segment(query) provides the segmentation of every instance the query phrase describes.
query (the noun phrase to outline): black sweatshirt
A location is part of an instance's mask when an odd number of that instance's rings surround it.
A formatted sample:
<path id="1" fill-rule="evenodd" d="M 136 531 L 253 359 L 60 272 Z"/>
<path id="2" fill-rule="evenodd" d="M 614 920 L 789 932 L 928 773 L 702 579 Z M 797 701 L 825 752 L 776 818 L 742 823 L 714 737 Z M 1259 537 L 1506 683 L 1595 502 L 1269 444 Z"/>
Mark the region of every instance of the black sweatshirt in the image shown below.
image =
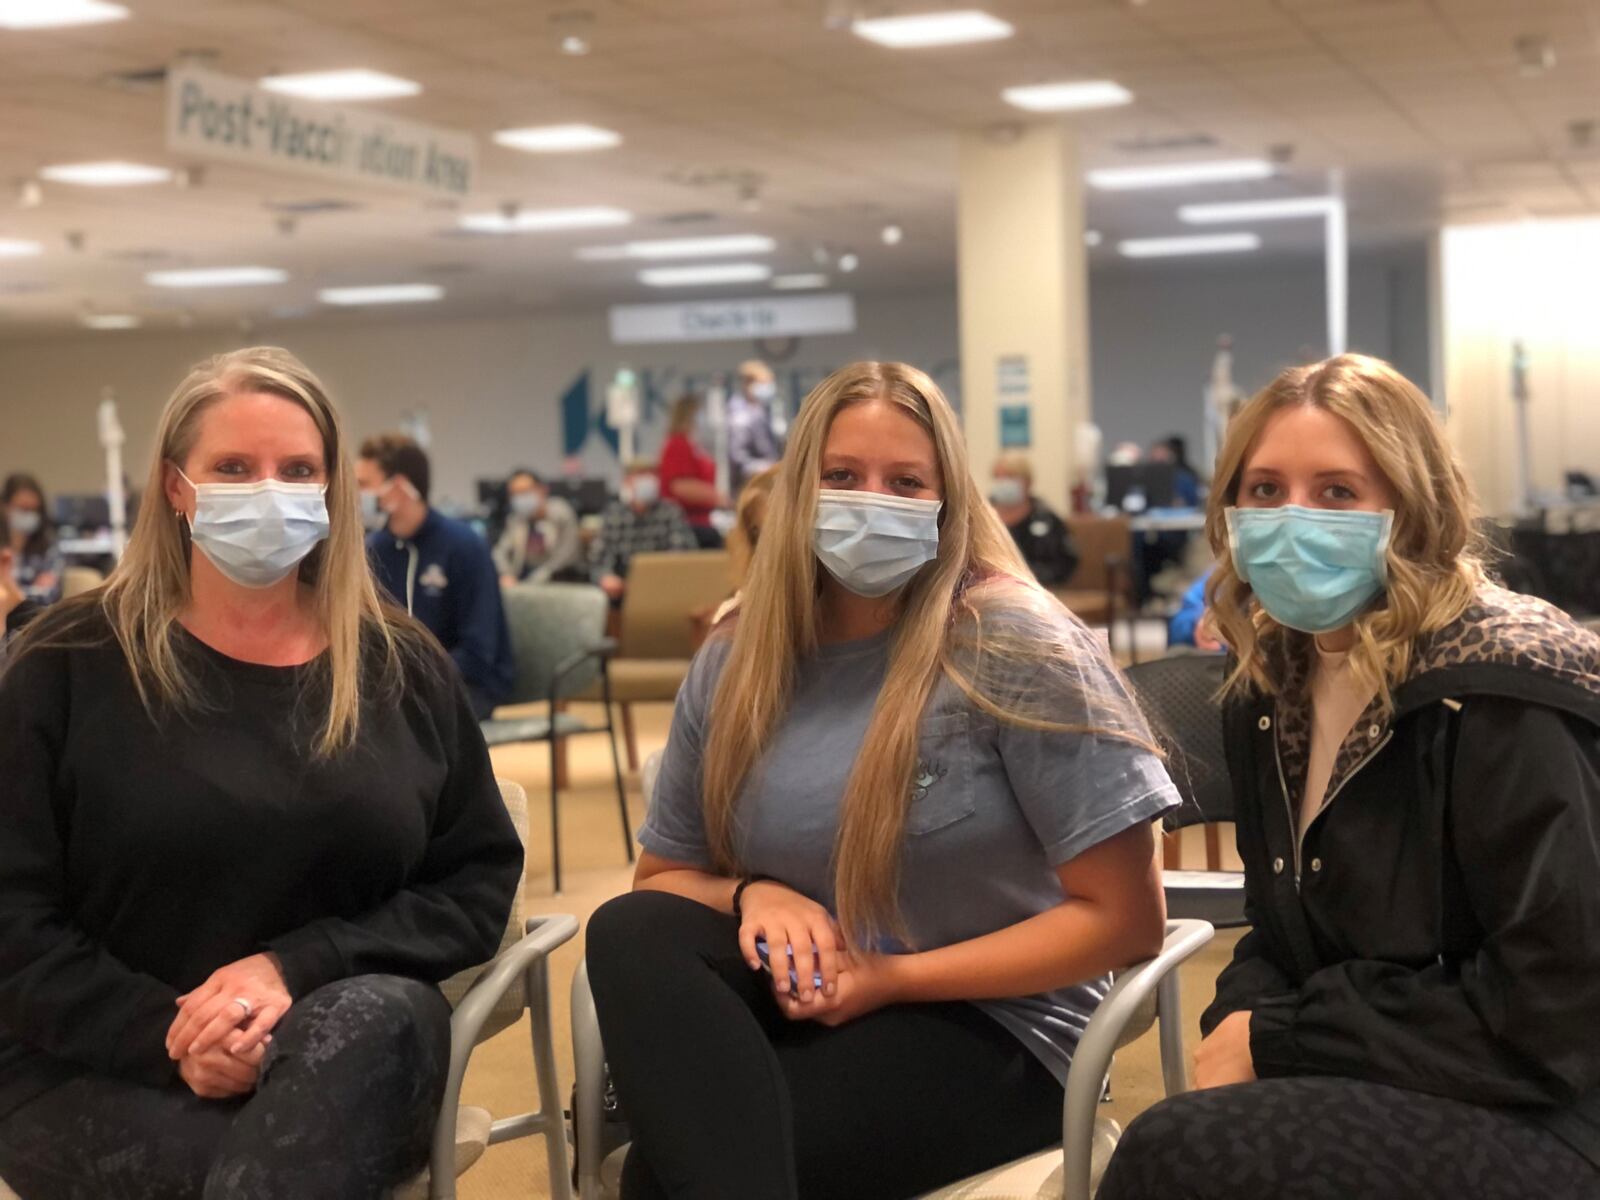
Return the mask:
<path id="1" fill-rule="evenodd" d="M 242 664 L 180 632 L 181 653 L 194 670 L 202 706 L 153 720 L 141 705 L 122 651 L 96 616 L 97 645 L 26 654 L 0 680 L 0 1116 L 65 1078 L 88 1071 L 157 1087 L 177 1079 L 163 1042 L 176 1013 L 175 999 L 225 964 L 267 949 L 279 957 L 292 996 L 358 973 L 394 973 L 434 982 L 491 957 L 498 946 L 522 865 L 522 849 L 499 795 L 481 735 L 446 659 L 412 667 L 399 694 L 366 690 L 356 745 L 332 759 L 314 758 L 310 748 L 325 711 L 311 670 Z"/>

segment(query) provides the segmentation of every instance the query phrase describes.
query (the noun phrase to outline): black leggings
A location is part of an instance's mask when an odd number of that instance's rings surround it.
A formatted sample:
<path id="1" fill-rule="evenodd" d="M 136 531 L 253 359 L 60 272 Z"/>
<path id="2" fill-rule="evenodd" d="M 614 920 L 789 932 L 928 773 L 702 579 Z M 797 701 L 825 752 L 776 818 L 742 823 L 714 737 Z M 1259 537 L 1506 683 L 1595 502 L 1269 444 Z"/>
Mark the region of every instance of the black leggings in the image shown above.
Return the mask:
<path id="1" fill-rule="evenodd" d="M 734 919 L 680 896 L 642 891 L 615 898 L 596 912 L 586 933 L 590 979 L 612 1074 L 635 1140 L 621 1179 L 624 1200 L 664 1196 L 697 1200 L 890 1199 L 915 1195 L 1060 1141 L 1062 1088 L 1045 1066 L 995 1020 L 967 1003 L 927 1003 L 886 1008 L 835 1029 L 785 1019 L 772 998 L 765 973 L 751 971 L 740 953 Z"/>
<path id="2" fill-rule="evenodd" d="M 1184 1094 L 1158 1104 L 1133 1122 L 1122 1139 L 1100 1187 L 1097 1200 L 1459 1200 L 1591 1200 L 1600 1194 L 1600 1172 L 1551 1132 L 1514 1113 L 1368 1082 L 1330 1077 L 1274 1079 Z"/>
<path id="3" fill-rule="evenodd" d="M 274 1031 L 255 1094 L 230 1101 L 200 1100 L 185 1084 L 155 1089 L 102 1076 L 82 1076 L 58 1085 L 0 1120 L 0 1176 L 26 1200 L 376 1200 L 425 1166 L 449 1060 L 449 1007 L 437 988 L 407 979 L 372 974 L 327 985 L 294 1004 Z"/>

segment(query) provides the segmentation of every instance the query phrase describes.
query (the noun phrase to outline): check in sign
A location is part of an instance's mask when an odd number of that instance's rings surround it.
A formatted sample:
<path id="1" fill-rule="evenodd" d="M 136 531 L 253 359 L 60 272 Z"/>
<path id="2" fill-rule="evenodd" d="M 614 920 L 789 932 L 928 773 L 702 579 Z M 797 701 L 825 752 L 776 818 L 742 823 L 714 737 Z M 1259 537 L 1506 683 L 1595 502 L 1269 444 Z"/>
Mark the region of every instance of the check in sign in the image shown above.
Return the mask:
<path id="1" fill-rule="evenodd" d="M 398 188 L 428 196 L 464 197 L 471 192 L 475 178 L 476 140 L 472 135 L 393 118 L 375 112 L 306 101 L 265 91 L 253 84 L 193 66 L 173 67 L 168 78 L 167 147 L 178 154 L 314 175 L 341 182 Z"/>
<path id="2" fill-rule="evenodd" d="M 799 297 L 782 297 L 674 304 L 617 305 L 609 310 L 612 343 L 625 344 L 744 340 L 753 338 L 799 336 L 853 332 L 856 327 L 853 297 L 846 294 L 822 294 Z"/>

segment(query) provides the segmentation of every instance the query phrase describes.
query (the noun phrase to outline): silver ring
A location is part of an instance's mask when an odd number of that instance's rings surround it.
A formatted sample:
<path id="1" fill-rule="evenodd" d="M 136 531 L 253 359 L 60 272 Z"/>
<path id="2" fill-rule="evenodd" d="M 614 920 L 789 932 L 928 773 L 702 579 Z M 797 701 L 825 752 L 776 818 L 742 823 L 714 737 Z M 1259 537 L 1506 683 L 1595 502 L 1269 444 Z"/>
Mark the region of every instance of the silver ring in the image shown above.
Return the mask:
<path id="1" fill-rule="evenodd" d="M 253 1014 L 253 1007 L 249 1001 L 241 997 L 234 997 L 231 1002 L 241 1007 L 245 1019 L 249 1019 Z"/>

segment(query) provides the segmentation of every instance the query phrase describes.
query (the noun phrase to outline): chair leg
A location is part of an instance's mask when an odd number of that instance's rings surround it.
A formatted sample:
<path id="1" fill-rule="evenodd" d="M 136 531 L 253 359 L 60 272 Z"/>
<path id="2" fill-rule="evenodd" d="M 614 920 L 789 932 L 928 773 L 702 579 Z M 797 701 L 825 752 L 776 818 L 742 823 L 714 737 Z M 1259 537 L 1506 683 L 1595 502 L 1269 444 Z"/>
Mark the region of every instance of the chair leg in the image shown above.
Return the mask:
<path id="1" fill-rule="evenodd" d="M 548 959 L 541 957 L 525 973 L 525 984 L 530 1020 L 530 1033 L 537 1086 L 539 1094 L 539 1112 L 545 1118 L 542 1131 L 547 1153 L 551 1200 L 572 1200 L 571 1173 L 554 1052 L 549 991 Z"/>
<path id="2" fill-rule="evenodd" d="M 551 815 L 551 848 L 552 858 L 553 894 L 561 893 L 561 855 L 559 835 L 559 790 L 557 784 L 557 772 L 560 753 L 560 744 L 564 739 L 556 737 L 553 732 L 550 739 L 551 755 L 551 788 L 550 793 Z"/>
<path id="3" fill-rule="evenodd" d="M 564 739 L 557 739 L 552 742 L 558 747 L 554 760 L 553 775 L 555 786 L 561 789 L 570 789 L 570 767 L 568 750 Z M 564 713 L 567 707 L 566 702 L 558 700 L 552 704 L 551 717 L 553 726 L 558 715 Z"/>
<path id="4" fill-rule="evenodd" d="M 1221 840 L 1219 827 L 1213 823 L 1207 823 L 1204 827 L 1207 869 L 1211 871 L 1218 871 L 1222 869 L 1221 858 Z"/>
<path id="5" fill-rule="evenodd" d="M 611 726 L 607 731 L 611 755 L 613 760 L 614 776 L 624 838 L 627 860 L 630 864 L 636 861 L 627 804 L 626 792 L 619 754 L 615 727 Z"/>
<path id="6" fill-rule="evenodd" d="M 620 706 L 627 751 L 629 770 L 633 773 L 638 773 L 640 769 L 636 729 L 632 704 L 623 701 Z"/>

